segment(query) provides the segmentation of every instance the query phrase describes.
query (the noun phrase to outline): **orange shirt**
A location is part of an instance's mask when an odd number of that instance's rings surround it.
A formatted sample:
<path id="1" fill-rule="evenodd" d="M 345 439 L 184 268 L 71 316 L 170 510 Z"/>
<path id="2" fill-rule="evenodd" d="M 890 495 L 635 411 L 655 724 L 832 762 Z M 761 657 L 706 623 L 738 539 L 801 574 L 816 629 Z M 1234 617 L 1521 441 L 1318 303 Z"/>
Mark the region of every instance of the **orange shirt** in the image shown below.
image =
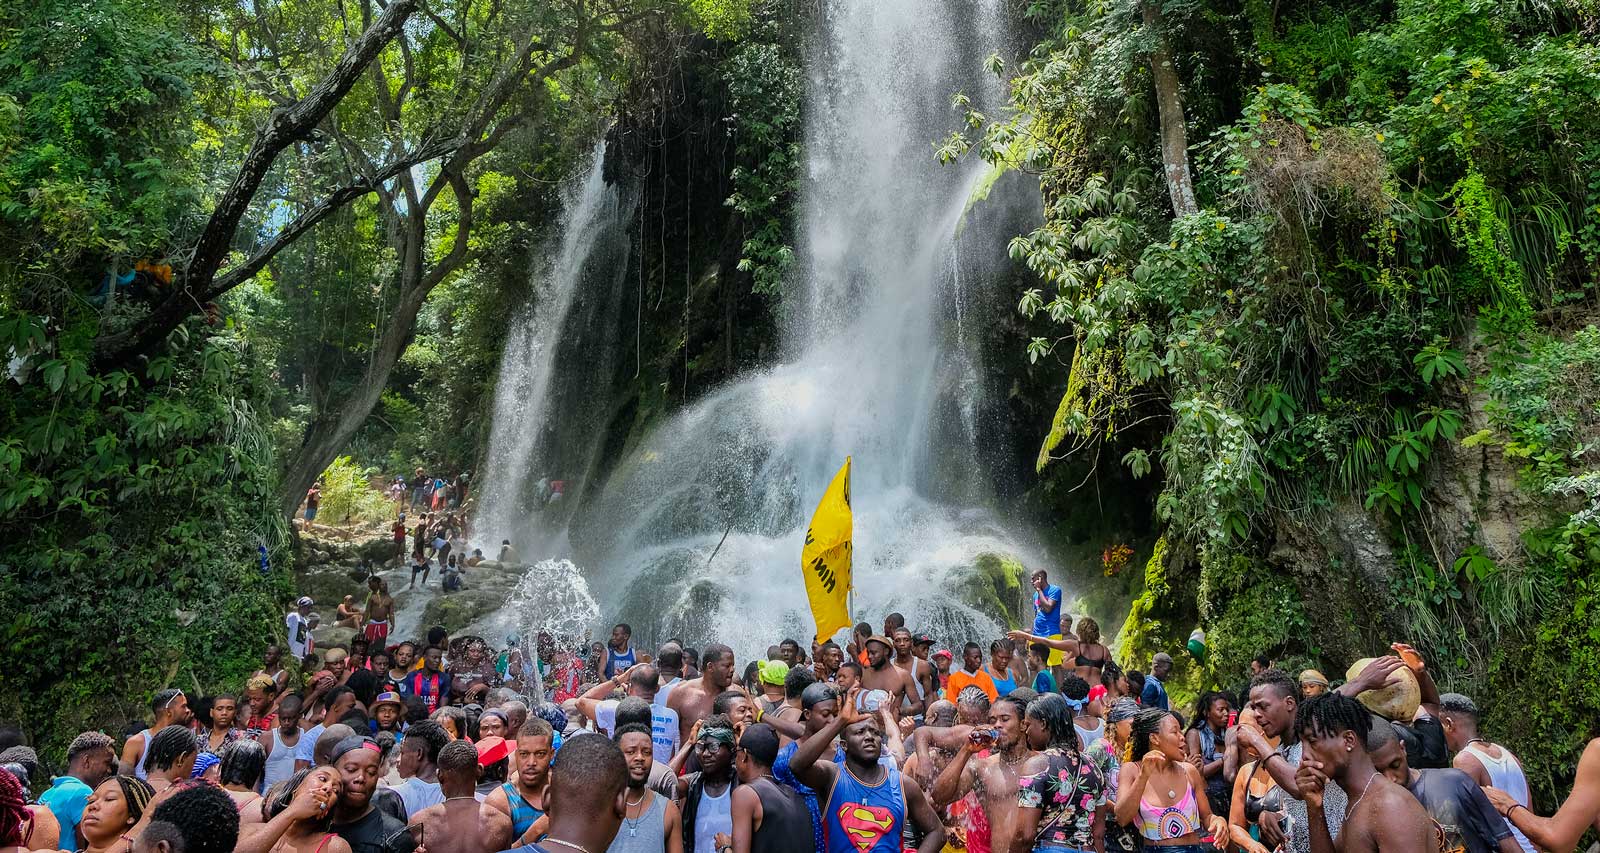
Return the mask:
<path id="1" fill-rule="evenodd" d="M 976 673 L 969 673 L 959 670 L 952 671 L 949 676 L 945 691 L 946 698 L 951 701 L 955 701 L 964 687 L 975 686 L 981 689 L 987 695 L 991 702 L 998 698 L 998 691 L 991 676 L 980 668 Z"/>

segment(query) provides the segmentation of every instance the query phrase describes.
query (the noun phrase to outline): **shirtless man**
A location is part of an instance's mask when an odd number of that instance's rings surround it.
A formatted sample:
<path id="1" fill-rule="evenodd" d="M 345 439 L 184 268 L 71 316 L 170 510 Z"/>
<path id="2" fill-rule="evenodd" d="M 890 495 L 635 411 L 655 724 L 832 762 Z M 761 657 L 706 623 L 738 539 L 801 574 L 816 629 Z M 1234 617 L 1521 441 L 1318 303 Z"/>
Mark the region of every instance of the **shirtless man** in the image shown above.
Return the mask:
<path id="1" fill-rule="evenodd" d="M 545 796 L 550 766 L 555 754 L 553 747 L 554 733 L 549 723 L 537 717 L 530 717 L 517 732 L 512 760 L 516 773 L 514 780 L 500 785 L 484 798 L 484 807 L 501 811 L 511 821 L 514 837 L 523 839 L 545 814 Z"/>
<path id="2" fill-rule="evenodd" d="M 120 775 L 134 775 L 141 779 L 146 779 L 145 757 L 151 739 L 155 733 L 170 725 L 188 725 L 193 717 L 184 692 L 175 688 L 168 688 L 153 695 L 150 705 L 153 715 L 151 726 L 126 740 L 121 753 L 118 771 Z"/>
<path id="3" fill-rule="evenodd" d="M 512 821 L 507 814 L 486 804 L 480 806 L 474 795 L 479 768 L 477 750 L 466 740 L 455 740 L 441 749 L 437 761 L 439 783 L 445 800 L 413 814 L 408 822 L 411 827 L 422 826 L 420 839 L 432 853 L 491 853 L 509 848 L 512 838 Z"/>
<path id="4" fill-rule="evenodd" d="M 1365 746 L 1373 718 L 1360 702 L 1335 692 L 1315 697 L 1303 704 L 1297 722 L 1304 751 L 1295 780 L 1307 808 L 1312 853 L 1433 853 L 1438 847 L 1433 821 L 1416 798 L 1377 770 Z M 1332 780 L 1350 800 L 1337 843 L 1332 839 L 1323 811 L 1324 790 Z"/>
<path id="5" fill-rule="evenodd" d="M 695 742 L 691 735 L 695 723 L 712 713 L 712 705 L 718 695 L 728 690 L 735 676 L 735 661 L 733 651 L 725 645 L 712 643 L 703 652 L 700 677 L 676 685 L 669 695 L 668 706 L 678 714 L 680 730 L 680 743 L 689 744 Z"/>
<path id="6" fill-rule="evenodd" d="M 386 580 L 374 575 L 368 578 L 367 583 L 369 591 L 364 610 L 365 625 L 364 636 L 376 648 L 382 648 L 389 633 L 394 607 L 394 601 L 388 589 Z"/>
<path id="7" fill-rule="evenodd" d="M 355 606 L 353 595 L 345 595 L 337 606 L 337 614 L 334 624 L 339 627 L 358 628 L 361 614 L 359 609 Z"/>
<path id="8" fill-rule="evenodd" d="M 892 664 L 890 658 L 894 648 L 893 642 L 882 636 L 875 635 L 866 641 L 868 665 L 863 668 L 861 687 L 863 691 L 882 690 L 889 694 L 888 708 L 899 708 L 902 715 L 913 717 L 920 716 L 924 709 L 924 702 L 916 693 L 915 685 L 907 673 Z M 909 649 L 909 634 L 907 640 Z"/>
<path id="9" fill-rule="evenodd" d="M 937 684 L 933 666 L 926 660 L 916 654 L 914 636 L 910 631 L 902 626 L 892 635 L 894 651 L 893 664 L 905 674 L 909 687 L 907 697 L 914 695 L 925 707 L 937 698 Z M 931 646 L 931 637 L 927 642 Z"/>
<path id="10" fill-rule="evenodd" d="M 1010 839 L 1016 815 L 1020 777 L 1040 772 L 1045 766 L 1040 754 L 1030 749 L 1023 735 L 1025 708 L 1022 703 L 1009 697 L 1002 697 L 990 705 L 989 728 L 972 731 L 962 748 L 944 768 L 935 781 L 931 795 L 935 808 L 943 808 L 958 800 L 969 790 L 976 792 L 986 816 L 992 839 Z M 986 750 L 991 752 L 987 757 L 973 758 Z"/>

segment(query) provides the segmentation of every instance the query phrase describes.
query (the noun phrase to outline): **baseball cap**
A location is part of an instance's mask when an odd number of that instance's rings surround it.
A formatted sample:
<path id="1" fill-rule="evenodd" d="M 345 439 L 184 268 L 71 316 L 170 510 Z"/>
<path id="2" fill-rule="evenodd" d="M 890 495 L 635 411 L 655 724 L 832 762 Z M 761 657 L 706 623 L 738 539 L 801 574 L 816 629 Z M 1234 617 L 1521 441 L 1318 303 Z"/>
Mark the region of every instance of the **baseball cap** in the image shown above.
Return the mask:
<path id="1" fill-rule="evenodd" d="M 765 684 L 784 685 L 789 669 L 788 665 L 782 661 L 776 660 L 769 660 L 762 663 L 760 667 L 760 680 Z"/>
<path id="2" fill-rule="evenodd" d="M 942 656 L 947 658 L 953 660 L 953 655 L 949 649 L 940 649 L 932 653 L 931 657 L 938 657 Z"/>
<path id="3" fill-rule="evenodd" d="M 925 632 L 914 633 L 912 638 L 913 646 L 930 645 L 934 643 L 933 637 L 929 634 Z"/>
<path id="4" fill-rule="evenodd" d="M 495 736 L 488 736 L 480 739 L 475 745 L 477 751 L 480 766 L 487 767 L 507 757 L 509 753 L 509 747 L 503 738 Z"/>
<path id="5" fill-rule="evenodd" d="M 301 596 L 296 602 L 297 607 L 311 606 L 314 604 L 314 600 L 308 596 Z"/>

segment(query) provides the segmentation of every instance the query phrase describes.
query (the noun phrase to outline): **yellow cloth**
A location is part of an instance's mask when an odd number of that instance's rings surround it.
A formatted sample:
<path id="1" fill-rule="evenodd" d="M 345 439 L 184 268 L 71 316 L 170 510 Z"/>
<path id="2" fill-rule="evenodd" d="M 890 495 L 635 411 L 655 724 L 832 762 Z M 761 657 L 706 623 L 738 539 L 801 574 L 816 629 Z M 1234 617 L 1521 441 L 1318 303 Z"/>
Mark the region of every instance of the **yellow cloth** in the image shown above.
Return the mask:
<path id="1" fill-rule="evenodd" d="M 1061 650 L 1051 647 L 1047 657 L 1046 664 L 1053 667 L 1063 664 L 1065 652 Z M 1059 640 L 1063 639 L 1063 635 L 1059 633 L 1049 635 L 1048 639 Z"/>
<path id="2" fill-rule="evenodd" d="M 848 611 L 848 597 L 852 583 L 852 542 L 853 524 L 849 482 L 851 459 L 848 457 L 821 498 L 807 531 L 802 554 L 802 567 L 806 590 L 816 627 L 816 637 L 819 642 L 852 625 Z"/>

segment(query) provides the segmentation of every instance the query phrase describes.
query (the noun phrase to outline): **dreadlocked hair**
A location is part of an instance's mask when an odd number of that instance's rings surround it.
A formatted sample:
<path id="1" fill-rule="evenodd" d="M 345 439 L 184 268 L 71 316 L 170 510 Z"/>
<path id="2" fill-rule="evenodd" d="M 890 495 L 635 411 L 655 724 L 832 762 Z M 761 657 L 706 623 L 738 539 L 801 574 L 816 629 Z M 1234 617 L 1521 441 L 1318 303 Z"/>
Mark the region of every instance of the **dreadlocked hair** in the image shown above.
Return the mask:
<path id="1" fill-rule="evenodd" d="M 1164 720 L 1171 715 L 1167 710 L 1156 708 L 1144 708 L 1132 719 L 1129 743 L 1123 760 L 1127 762 L 1140 761 L 1151 748 L 1151 740 L 1159 731 Z"/>
<path id="2" fill-rule="evenodd" d="M 21 782 L 17 777 L 8 771 L 0 770 L 0 847 L 19 847 L 27 849 L 33 830 L 32 816 L 26 807 L 26 800 Z"/>
<path id="3" fill-rule="evenodd" d="M 1196 702 L 1194 713 L 1187 726 L 1187 730 L 1194 730 L 1207 725 L 1207 718 L 1210 708 L 1218 700 L 1228 701 L 1231 706 L 1231 699 L 1224 693 L 1216 691 L 1207 691 L 1202 693 Z"/>
<path id="4" fill-rule="evenodd" d="M 1297 732 L 1303 737 L 1317 738 L 1340 734 L 1344 732 L 1354 732 L 1364 747 L 1372 725 L 1371 713 L 1358 701 L 1334 691 L 1311 698 L 1298 706 L 1295 723 Z"/>
<path id="5" fill-rule="evenodd" d="M 1074 710 L 1060 694 L 1048 693 L 1039 696 L 1027 704 L 1026 715 L 1044 725 L 1049 737 L 1048 747 L 1061 749 L 1070 754 L 1078 753 L 1078 737 L 1073 724 Z"/>

